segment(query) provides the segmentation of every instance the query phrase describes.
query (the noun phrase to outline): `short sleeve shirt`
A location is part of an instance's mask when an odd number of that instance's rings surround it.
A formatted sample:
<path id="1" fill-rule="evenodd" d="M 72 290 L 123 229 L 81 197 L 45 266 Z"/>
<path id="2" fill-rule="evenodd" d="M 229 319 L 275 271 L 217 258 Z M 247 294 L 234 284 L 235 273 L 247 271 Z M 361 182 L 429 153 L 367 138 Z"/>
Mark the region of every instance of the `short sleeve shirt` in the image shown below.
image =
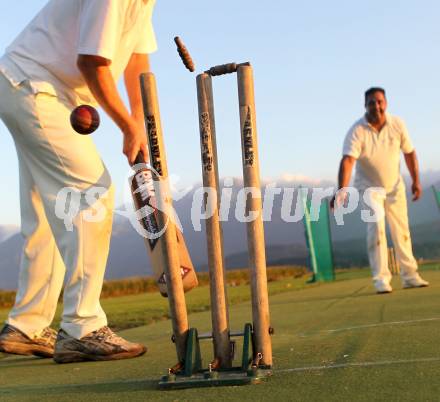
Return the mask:
<path id="1" fill-rule="evenodd" d="M 155 0 L 50 0 L 46 5 L 19 35 L 6 50 L 6 54 L 0 61 L 0 69 L 15 85 L 26 79 L 30 80 L 35 92 L 48 92 L 58 95 L 63 94 L 79 103 L 96 103 L 76 64 L 79 54 L 100 56 L 111 61 L 110 69 L 115 80 L 119 79 L 133 53 L 145 54 L 154 52 L 157 46 L 152 23 L 152 16 Z"/>
<path id="2" fill-rule="evenodd" d="M 386 119 L 386 124 L 379 133 L 369 124 L 365 117 L 361 118 L 351 127 L 346 136 L 343 147 L 343 155 L 351 156 L 357 160 L 354 184 L 357 189 L 362 190 L 371 187 L 383 187 L 388 192 L 393 190 L 401 181 L 400 166 L 400 153 L 411 153 L 414 149 L 405 124 L 400 118 L 387 114 Z"/>

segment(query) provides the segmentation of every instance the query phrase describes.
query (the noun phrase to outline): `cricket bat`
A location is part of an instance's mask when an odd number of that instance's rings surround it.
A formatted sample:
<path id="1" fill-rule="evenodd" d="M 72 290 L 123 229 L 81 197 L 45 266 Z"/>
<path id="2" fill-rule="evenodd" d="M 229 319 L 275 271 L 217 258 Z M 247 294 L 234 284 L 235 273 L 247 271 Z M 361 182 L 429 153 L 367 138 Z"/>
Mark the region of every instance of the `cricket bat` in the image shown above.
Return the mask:
<path id="1" fill-rule="evenodd" d="M 166 278 L 161 256 L 163 244 L 160 234 L 163 228 L 159 227 L 159 223 L 157 216 L 156 200 L 152 172 L 145 163 L 143 154 L 139 153 L 135 161 L 135 165 L 144 164 L 130 179 L 131 183 L 131 191 L 136 211 L 138 215 L 138 221 L 147 236 L 144 235 L 144 242 L 151 260 L 154 276 L 160 292 L 162 296 L 167 297 L 167 291 Z M 184 291 L 186 292 L 192 289 L 198 285 L 198 279 L 182 233 L 178 227 L 176 227 L 176 232 L 178 252 L 180 261 L 180 267 Z M 145 214 L 146 210 L 151 212 Z"/>

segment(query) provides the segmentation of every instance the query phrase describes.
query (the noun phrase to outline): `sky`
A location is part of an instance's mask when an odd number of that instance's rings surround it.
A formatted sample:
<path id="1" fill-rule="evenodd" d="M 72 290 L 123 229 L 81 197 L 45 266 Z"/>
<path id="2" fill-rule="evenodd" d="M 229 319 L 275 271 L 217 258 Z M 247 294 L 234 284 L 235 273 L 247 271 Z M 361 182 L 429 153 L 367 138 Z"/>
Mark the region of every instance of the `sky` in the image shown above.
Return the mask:
<path id="1" fill-rule="evenodd" d="M 224 0 L 220 2 L 157 0 L 154 16 L 154 23 L 159 49 L 151 57 L 152 70 L 156 75 L 169 171 L 176 179 L 178 187 L 183 188 L 201 182 L 201 168 L 195 79 L 197 74 L 216 64 L 251 61 L 254 71 L 261 176 L 266 180 L 303 176 L 315 179 L 335 180 L 344 137 L 349 127 L 364 113 L 363 93 L 369 86 L 383 86 L 387 91 L 389 112 L 404 118 L 418 154 L 422 172 L 439 170 L 440 133 L 437 124 L 439 111 L 440 31 L 440 2 L 433 0 L 370 0 L 361 2 L 351 0 L 317 1 L 276 0 L 270 3 L 251 0 Z M 214 79 L 215 106 L 220 175 L 239 177 L 241 173 L 241 156 L 236 77 L 231 75 Z M 15 148 L 5 127 L 0 123 L 0 164 L 1 190 L 0 224 L 19 224 L 18 174 Z M 129 167 L 122 151 L 122 137 L 117 127 L 100 110 L 102 125 L 92 136 L 115 182 L 117 203 L 122 201 Z M 0 25 L 0 52 L 4 49 L 47 1 L 45 0 L 21 0 L 9 3 L 7 19 Z M 185 69 L 177 54 L 173 40 L 177 34 L 182 38 L 196 63 L 196 73 L 192 74 Z"/>

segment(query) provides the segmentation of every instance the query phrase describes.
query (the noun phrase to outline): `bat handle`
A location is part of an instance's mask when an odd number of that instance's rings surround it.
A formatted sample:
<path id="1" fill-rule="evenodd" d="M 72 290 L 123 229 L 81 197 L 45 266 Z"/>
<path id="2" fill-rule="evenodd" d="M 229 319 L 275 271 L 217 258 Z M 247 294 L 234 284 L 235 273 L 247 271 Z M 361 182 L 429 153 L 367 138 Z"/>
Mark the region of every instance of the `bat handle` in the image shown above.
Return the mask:
<path id="1" fill-rule="evenodd" d="M 135 159 L 134 164 L 145 164 L 146 162 L 145 163 L 145 158 L 142 152 L 140 151 L 137 155 Z"/>

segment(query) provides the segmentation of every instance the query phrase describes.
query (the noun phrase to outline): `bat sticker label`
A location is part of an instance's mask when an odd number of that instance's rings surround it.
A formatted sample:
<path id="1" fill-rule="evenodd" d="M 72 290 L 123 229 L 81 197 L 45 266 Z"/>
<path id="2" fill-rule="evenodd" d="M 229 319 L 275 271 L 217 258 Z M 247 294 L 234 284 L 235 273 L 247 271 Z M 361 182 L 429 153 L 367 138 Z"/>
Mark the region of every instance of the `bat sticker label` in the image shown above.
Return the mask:
<path id="1" fill-rule="evenodd" d="M 186 275 L 192 270 L 186 267 L 182 267 L 181 265 L 181 276 L 183 280 L 186 276 Z M 158 280 L 158 284 L 166 284 L 166 278 L 165 273 L 163 273 Z"/>
<path id="2" fill-rule="evenodd" d="M 148 234 L 153 235 L 159 234 L 161 230 L 158 223 L 157 216 L 157 211 L 153 180 L 152 173 L 150 169 L 142 169 L 135 174 L 132 183 L 132 191 L 134 195 L 137 212 L 141 217 L 139 220 L 143 228 Z M 160 238 L 156 236 L 151 236 L 155 238 L 148 238 L 148 242 L 152 251 Z"/>

